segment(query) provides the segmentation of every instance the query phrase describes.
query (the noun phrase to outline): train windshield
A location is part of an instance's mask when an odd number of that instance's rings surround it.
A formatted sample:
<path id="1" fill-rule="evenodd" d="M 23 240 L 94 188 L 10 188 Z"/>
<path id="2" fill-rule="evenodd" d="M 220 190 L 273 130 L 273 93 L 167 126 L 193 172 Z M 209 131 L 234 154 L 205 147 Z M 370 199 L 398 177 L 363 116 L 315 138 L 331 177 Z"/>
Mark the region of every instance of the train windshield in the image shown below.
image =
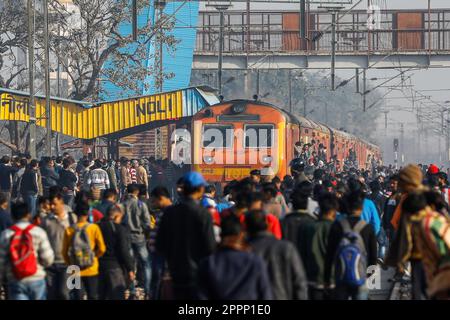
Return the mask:
<path id="1" fill-rule="evenodd" d="M 231 148 L 233 143 L 233 137 L 234 131 L 232 125 L 219 125 L 215 124 L 213 125 L 204 125 L 203 127 L 202 142 L 203 148 Z"/>
<path id="2" fill-rule="evenodd" d="M 267 148 L 272 147 L 273 140 L 273 136 L 274 132 L 273 133 L 274 126 L 269 124 L 263 124 L 259 125 L 245 125 L 245 148 Z"/>

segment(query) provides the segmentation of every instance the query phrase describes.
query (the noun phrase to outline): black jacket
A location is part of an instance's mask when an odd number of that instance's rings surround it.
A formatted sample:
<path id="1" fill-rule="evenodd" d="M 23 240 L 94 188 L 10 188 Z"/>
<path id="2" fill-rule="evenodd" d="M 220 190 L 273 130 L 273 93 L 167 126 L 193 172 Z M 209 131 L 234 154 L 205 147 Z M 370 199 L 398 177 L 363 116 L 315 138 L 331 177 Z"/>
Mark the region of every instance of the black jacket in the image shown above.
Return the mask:
<path id="1" fill-rule="evenodd" d="M 44 189 L 47 189 L 51 187 L 56 186 L 58 185 L 59 175 L 55 172 L 54 168 L 52 168 L 48 166 L 45 166 L 40 169 L 41 171 L 42 181 L 42 185 Z"/>
<path id="2" fill-rule="evenodd" d="M 271 284 L 274 299 L 279 300 L 307 300 L 307 290 L 308 286 L 304 268 L 300 257 L 296 249 L 293 244 L 287 241 L 277 240 L 273 235 L 266 232 L 263 232 L 250 238 L 249 241 L 252 251 L 262 258 L 266 262 L 268 269 L 268 273 Z"/>
<path id="3" fill-rule="evenodd" d="M 281 222 L 283 238 L 284 239 L 292 242 L 297 249 L 300 254 L 301 260 L 307 262 L 309 257 L 307 255 L 309 243 L 310 236 L 308 230 L 310 230 L 309 226 L 315 223 L 316 219 L 306 212 L 294 211 L 286 216 Z"/>
<path id="4" fill-rule="evenodd" d="M 325 259 L 325 266 L 324 275 L 325 283 L 330 283 L 331 273 L 335 258 L 337 249 L 342 238 L 344 234 L 340 223 L 337 220 L 332 226 L 330 230 L 328 241 L 327 251 Z M 367 266 L 376 265 L 377 261 L 377 239 L 374 231 L 372 225 L 366 223 L 366 226 L 361 230 L 360 234 L 365 246 L 366 251 L 367 255 Z M 360 221 L 360 217 L 352 216 L 347 218 L 352 228 Z"/>
<path id="5" fill-rule="evenodd" d="M 29 193 L 36 194 L 38 193 L 38 175 L 36 170 L 25 170 L 25 171 L 21 179 L 20 186 L 20 193 L 23 194 Z"/>
<path id="6" fill-rule="evenodd" d="M 267 300 L 272 299 L 272 292 L 266 266 L 263 260 L 253 253 L 226 248 L 222 248 L 215 253 L 201 262 L 199 270 L 199 298 L 211 300 Z"/>
<path id="7" fill-rule="evenodd" d="M 111 221 L 102 221 L 99 225 L 103 236 L 106 248 L 105 254 L 99 259 L 100 267 L 102 269 L 110 269 L 121 268 L 129 272 L 134 270 L 133 257 L 132 259 L 131 252 L 130 235 L 127 227 L 119 224 L 116 224 Z"/>
<path id="8" fill-rule="evenodd" d="M 9 212 L 1 208 L 0 209 L 0 233 L 7 229 L 13 225 L 13 222 L 11 216 Z"/>
<path id="9" fill-rule="evenodd" d="M 200 260 L 210 255 L 216 246 L 213 228 L 212 218 L 208 211 L 191 199 L 185 199 L 180 203 L 167 208 L 161 220 L 156 240 L 156 248 L 166 259 L 174 283 L 184 285 L 195 285 L 197 278 L 198 264 Z"/>
<path id="10" fill-rule="evenodd" d="M 0 165 L 0 190 L 10 191 L 12 186 L 12 180 L 13 176 L 18 170 L 18 169 L 9 165 L 4 165 L 6 164 L 2 163 Z"/>
<path id="11" fill-rule="evenodd" d="M 62 169 L 60 172 L 58 182 L 58 186 L 62 188 L 66 188 L 73 191 L 75 188 L 77 180 L 77 178 L 74 172 L 70 171 L 71 170 Z"/>
<path id="12" fill-rule="evenodd" d="M 387 197 L 382 194 L 381 192 L 376 192 L 378 193 L 373 193 L 368 196 L 369 199 L 373 201 L 377 209 L 380 219 L 380 220 L 383 218 L 384 214 L 384 207 Z"/>

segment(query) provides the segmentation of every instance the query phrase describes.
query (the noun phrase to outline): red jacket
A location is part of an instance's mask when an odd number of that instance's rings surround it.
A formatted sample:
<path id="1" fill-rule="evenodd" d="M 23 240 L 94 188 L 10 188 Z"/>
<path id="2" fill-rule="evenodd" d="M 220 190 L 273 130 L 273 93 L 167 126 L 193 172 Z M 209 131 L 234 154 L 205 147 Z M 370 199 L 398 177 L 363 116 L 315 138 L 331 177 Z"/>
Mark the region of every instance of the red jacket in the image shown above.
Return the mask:
<path id="1" fill-rule="evenodd" d="M 276 237 L 274 238 L 281 239 L 282 237 L 281 226 L 278 218 L 274 215 L 270 213 L 267 213 L 266 218 L 266 220 L 268 227 L 267 231 L 271 233 Z M 222 211 L 221 216 L 225 217 L 235 213 L 233 208 L 229 208 Z M 245 222 L 245 214 L 243 214 L 239 216 L 240 221 L 244 230 L 246 229 Z"/>

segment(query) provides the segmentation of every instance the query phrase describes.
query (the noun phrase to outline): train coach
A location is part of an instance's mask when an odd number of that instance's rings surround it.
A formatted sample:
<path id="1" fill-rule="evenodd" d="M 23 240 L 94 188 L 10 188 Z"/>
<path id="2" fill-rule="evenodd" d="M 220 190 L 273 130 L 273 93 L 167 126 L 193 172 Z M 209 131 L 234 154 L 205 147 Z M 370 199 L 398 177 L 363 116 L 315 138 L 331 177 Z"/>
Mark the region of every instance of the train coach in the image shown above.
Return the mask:
<path id="1" fill-rule="evenodd" d="M 379 147 L 343 131 L 334 129 L 322 124 L 300 116 L 294 115 L 274 105 L 258 101 L 242 100 L 233 100 L 220 103 L 206 108 L 198 112 L 192 119 L 192 155 L 194 170 L 201 172 L 208 181 L 225 182 L 246 177 L 254 169 L 267 170 L 266 174 L 275 175 L 282 178 L 289 173 L 289 163 L 296 155 L 295 145 L 313 144 L 317 145 L 321 144 L 326 153 L 327 162 L 333 156 L 342 163 L 350 155 L 350 150 L 354 151 L 360 168 L 365 167 L 368 156 L 380 158 L 380 151 Z"/>

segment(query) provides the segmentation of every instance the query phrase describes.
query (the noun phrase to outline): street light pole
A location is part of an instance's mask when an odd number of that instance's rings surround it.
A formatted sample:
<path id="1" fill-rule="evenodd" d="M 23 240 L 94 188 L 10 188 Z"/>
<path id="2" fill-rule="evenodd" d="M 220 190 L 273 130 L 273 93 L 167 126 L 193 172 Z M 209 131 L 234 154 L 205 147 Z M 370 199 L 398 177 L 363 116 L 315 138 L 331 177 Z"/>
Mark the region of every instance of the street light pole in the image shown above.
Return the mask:
<path id="1" fill-rule="evenodd" d="M 46 130 L 47 128 L 46 137 L 46 152 L 47 156 L 52 157 L 51 128 L 52 130 L 51 122 L 50 97 L 50 76 L 49 71 L 50 73 L 49 48 L 49 40 L 48 17 L 48 0 L 44 0 L 44 39 L 45 61 L 45 85 L 46 107 Z"/>
<path id="2" fill-rule="evenodd" d="M 219 43 L 218 64 L 217 81 L 217 85 L 219 96 L 222 96 L 222 87 L 223 61 L 224 39 L 224 27 L 225 21 L 224 12 L 232 6 L 231 1 L 222 0 L 220 1 L 216 1 L 211 4 L 210 3 L 206 4 L 207 7 L 210 6 L 215 8 L 219 13 L 220 24 L 219 29 Z M 249 21 L 246 22 L 249 23 Z"/>
<path id="3" fill-rule="evenodd" d="M 336 13 L 334 10 L 332 13 L 332 47 L 331 66 L 331 91 L 335 91 L 335 72 L 336 52 Z"/>
<path id="4" fill-rule="evenodd" d="M 30 142 L 29 148 L 30 156 L 34 159 L 37 157 L 36 152 L 36 114 L 35 109 L 34 86 L 34 11 L 33 0 L 28 0 L 27 3 L 28 25 L 28 54 L 29 88 L 29 127 L 29 144 Z"/>

